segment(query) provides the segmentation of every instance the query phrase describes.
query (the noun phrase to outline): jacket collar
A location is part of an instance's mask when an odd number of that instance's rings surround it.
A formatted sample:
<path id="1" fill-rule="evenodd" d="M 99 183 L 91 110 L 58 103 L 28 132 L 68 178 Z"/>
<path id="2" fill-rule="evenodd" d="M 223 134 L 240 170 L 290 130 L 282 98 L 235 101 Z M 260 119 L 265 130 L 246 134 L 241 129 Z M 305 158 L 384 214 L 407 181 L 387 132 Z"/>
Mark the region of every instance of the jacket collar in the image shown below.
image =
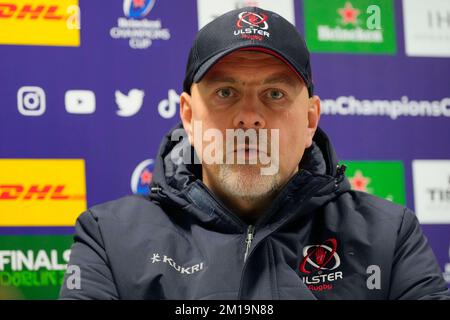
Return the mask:
<path id="1" fill-rule="evenodd" d="M 186 208 L 196 217 L 205 222 L 223 222 L 241 229 L 245 227 L 243 221 L 230 211 L 218 198 L 214 196 L 202 182 L 201 173 L 202 169 L 200 164 L 194 164 L 195 153 L 186 136 L 180 122 L 165 136 L 161 144 L 154 171 L 150 195 L 151 199 L 173 207 Z M 300 170 L 295 174 L 281 190 L 267 209 L 258 223 L 262 225 L 276 222 L 288 213 L 284 211 L 292 211 L 292 203 L 298 205 L 303 201 L 313 198 L 318 205 L 343 192 L 347 191 L 350 187 L 342 169 L 338 165 L 337 157 L 326 134 L 319 127 L 314 137 L 312 146 L 306 150 L 299 166 Z M 180 157 L 180 149 L 191 153 L 183 153 L 194 155 L 190 159 L 191 164 L 185 164 Z M 177 130 L 180 141 L 172 141 L 173 134 Z"/>

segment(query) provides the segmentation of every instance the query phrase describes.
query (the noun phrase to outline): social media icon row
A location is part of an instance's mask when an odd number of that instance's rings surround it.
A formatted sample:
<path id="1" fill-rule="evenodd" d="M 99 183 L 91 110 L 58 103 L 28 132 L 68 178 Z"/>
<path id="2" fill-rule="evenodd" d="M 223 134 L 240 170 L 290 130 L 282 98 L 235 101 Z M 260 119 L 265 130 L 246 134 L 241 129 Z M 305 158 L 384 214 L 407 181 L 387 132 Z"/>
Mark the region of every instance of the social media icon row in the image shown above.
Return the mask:
<path id="1" fill-rule="evenodd" d="M 25 116 L 40 116 L 44 114 L 46 110 L 46 97 L 45 92 L 42 88 L 34 86 L 24 86 L 19 89 L 17 93 L 17 105 L 19 113 Z M 65 94 L 65 108 L 68 113 L 81 115 L 94 113 L 96 109 L 96 98 L 94 92 L 90 90 L 68 90 Z M 130 117 L 138 113 L 142 107 L 145 94 L 143 90 L 135 89 L 131 89 L 127 95 L 118 90 L 115 91 L 115 101 L 118 107 L 116 114 L 122 117 Z"/>

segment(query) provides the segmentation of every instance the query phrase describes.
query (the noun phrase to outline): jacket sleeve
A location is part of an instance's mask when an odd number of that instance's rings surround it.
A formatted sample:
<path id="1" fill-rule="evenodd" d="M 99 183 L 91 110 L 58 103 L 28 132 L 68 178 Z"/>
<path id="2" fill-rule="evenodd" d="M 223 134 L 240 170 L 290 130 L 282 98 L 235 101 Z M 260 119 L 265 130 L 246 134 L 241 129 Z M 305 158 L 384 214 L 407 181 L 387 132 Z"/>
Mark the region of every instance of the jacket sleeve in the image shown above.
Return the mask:
<path id="1" fill-rule="evenodd" d="M 394 256 L 393 267 L 391 275 L 391 279 L 389 299 L 406 299 L 410 300 L 425 299 L 450 299 L 448 288 L 434 254 L 428 244 L 427 240 L 422 231 L 418 220 L 413 212 L 408 209 L 405 209 L 397 240 Z"/>
<path id="2" fill-rule="evenodd" d="M 70 260 L 68 264 L 68 270 L 64 278 L 60 292 L 59 299 L 120 299 L 117 290 L 109 264 L 97 220 L 89 210 L 78 217 L 76 224 L 74 242 L 71 248 Z M 79 276 L 79 282 L 74 281 L 74 276 Z"/>

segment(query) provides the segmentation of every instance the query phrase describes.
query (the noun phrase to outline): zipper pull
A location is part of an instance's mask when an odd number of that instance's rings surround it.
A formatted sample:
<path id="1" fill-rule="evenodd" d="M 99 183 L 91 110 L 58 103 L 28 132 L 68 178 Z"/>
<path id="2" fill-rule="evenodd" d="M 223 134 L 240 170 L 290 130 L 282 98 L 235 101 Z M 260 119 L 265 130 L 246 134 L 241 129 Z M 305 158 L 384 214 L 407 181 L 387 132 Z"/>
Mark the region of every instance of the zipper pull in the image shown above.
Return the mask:
<path id="1" fill-rule="evenodd" d="M 347 166 L 343 164 L 341 165 L 337 165 L 336 176 L 339 177 L 344 175 L 347 168 Z"/>
<path id="2" fill-rule="evenodd" d="M 347 168 L 347 166 L 342 164 L 343 165 L 337 165 L 337 167 L 335 179 L 335 183 L 334 187 L 337 189 L 339 187 L 339 183 L 344 180 L 345 176 L 345 172 Z"/>
<path id="3" fill-rule="evenodd" d="M 150 187 L 150 193 L 157 193 L 163 189 L 157 186 L 155 187 Z"/>
<path id="4" fill-rule="evenodd" d="M 244 257 L 244 262 L 245 262 L 248 256 L 252 241 L 254 237 L 254 227 L 253 225 L 249 225 L 247 231 L 246 240 L 245 238 L 246 245 L 246 249 Z"/>

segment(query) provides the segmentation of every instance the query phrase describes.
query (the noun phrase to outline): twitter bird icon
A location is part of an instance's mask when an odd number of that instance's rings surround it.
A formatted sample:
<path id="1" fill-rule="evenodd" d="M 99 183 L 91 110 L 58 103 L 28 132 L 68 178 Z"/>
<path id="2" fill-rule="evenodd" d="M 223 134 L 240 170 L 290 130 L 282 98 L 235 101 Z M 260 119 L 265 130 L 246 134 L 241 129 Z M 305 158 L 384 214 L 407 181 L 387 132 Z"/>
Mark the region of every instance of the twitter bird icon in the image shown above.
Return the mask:
<path id="1" fill-rule="evenodd" d="M 117 115 L 124 117 L 129 117 L 135 115 L 141 108 L 143 104 L 143 99 L 145 94 L 143 90 L 133 89 L 128 92 L 128 96 L 124 94 L 118 90 L 115 91 L 115 101 L 118 106 L 119 110 L 117 110 Z"/>

